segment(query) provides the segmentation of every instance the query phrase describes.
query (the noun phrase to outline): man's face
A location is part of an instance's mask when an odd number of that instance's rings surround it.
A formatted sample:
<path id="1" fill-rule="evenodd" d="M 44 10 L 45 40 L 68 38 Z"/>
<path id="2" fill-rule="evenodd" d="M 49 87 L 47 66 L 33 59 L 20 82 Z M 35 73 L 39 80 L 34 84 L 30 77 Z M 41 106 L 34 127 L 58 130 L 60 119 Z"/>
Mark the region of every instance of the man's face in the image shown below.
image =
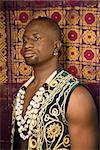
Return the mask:
<path id="1" fill-rule="evenodd" d="M 53 29 L 51 29 L 49 25 L 47 23 L 43 22 L 35 22 L 31 24 L 26 28 L 23 38 L 23 41 L 24 55 L 25 60 L 28 65 L 32 66 L 43 63 L 53 58 L 54 57 L 53 55 L 54 47 L 54 43 L 56 40 L 54 32 L 53 34 Z"/>

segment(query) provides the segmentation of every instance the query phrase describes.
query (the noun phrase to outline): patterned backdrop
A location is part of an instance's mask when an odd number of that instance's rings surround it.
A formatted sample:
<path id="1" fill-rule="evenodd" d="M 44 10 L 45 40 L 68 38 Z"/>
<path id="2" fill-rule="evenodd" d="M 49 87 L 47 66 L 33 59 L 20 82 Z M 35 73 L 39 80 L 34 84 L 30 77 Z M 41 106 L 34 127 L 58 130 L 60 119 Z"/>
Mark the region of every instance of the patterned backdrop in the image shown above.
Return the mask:
<path id="1" fill-rule="evenodd" d="M 63 35 L 63 45 L 61 51 L 61 55 L 59 58 L 60 63 L 65 69 L 78 78 L 84 83 L 89 85 L 89 86 L 93 91 L 96 96 L 96 102 L 99 97 L 99 93 L 98 92 L 99 88 L 100 70 L 99 58 L 100 42 L 100 14 L 99 7 L 100 5 L 98 1 L 94 1 L 88 0 L 85 1 L 75 0 L 50 1 L 36 0 L 27 1 L 23 0 L 23 2 L 19 1 L 8 1 L 2 2 L 2 9 L 0 12 L 0 86 L 1 84 L 0 93 L 0 102 L 1 112 L 0 116 L 7 121 L 2 121 L 1 126 L 6 125 L 6 129 L 5 136 L 3 135 L 4 127 L 2 130 L 0 140 L 1 146 L 3 143 L 7 143 L 2 149 L 8 149 L 9 140 L 11 116 L 11 106 L 12 100 L 16 92 L 15 92 L 19 85 L 26 80 L 32 75 L 32 68 L 28 66 L 24 63 L 23 54 L 23 49 L 22 47 L 23 43 L 22 38 L 25 26 L 28 24 L 31 19 L 40 16 L 47 16 L 53 19 L 60 25 Z M 9 122 L 7 123 L 4 122 Z"/>

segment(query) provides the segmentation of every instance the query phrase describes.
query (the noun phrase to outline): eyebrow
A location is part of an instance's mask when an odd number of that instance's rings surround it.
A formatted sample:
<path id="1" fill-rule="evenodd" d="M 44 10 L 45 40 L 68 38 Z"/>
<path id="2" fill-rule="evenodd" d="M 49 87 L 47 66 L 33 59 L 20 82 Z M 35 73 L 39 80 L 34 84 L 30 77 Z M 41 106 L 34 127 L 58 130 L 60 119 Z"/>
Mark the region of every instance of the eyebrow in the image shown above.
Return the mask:
<path id="1" fill-rule="evenodd" d="M 38 33 L 33 33 L 32 35 L 34 36 L 40 34 Z"/>
<path id="2" fill-rule="evenodd" d="M 40 33 L 33 33 L 32 36 L 35 36 L 39 34 Z M 29 37 L 25 34 L 23 34 L 23 39 L 24 37 L 28 38 Z"/>

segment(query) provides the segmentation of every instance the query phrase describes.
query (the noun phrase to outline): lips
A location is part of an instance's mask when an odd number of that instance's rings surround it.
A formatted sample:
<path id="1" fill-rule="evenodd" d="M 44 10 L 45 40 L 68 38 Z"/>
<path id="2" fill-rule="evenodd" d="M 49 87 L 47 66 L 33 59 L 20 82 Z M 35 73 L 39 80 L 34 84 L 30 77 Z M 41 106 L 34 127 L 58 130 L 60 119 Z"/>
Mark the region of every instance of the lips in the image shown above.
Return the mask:
<path id="1" fill-rule="evenodd" d="M 25 51 L 24 53 L 24 57 L 29 58 L 30 57 L 34 57 L 32 56 L 37 55 L 32 51 Z"/>

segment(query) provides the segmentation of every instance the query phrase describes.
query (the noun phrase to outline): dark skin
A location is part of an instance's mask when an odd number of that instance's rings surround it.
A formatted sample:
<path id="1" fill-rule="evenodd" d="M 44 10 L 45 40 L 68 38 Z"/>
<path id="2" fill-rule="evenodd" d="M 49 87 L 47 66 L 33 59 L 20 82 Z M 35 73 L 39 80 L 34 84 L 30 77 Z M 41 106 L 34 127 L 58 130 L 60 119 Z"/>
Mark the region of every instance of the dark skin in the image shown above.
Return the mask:
<path id="1" fill-rule="evenodd" d="M 97 150 L 97 118 L 97 114 L 93 99 L 92 98 L 89 92 L 84 87 L 80 86 L 78 87 L 77 87 L 71 95 L 68 107 L 66 114 L 67 119 L 68 117 L 69 126 L 69 130 L 71 141 L 71 146 L 72 150 Z"/>
<path id="2" fill-rule="evenodd" d="M 26 93 L 25 102 L 24 107 L 25 105 L 23 115 L 25 114 L 26 108 L 28 106 L 29 102 L 35 93 L 39 88 L 41 86 L 45 83 L 46 80 L 55 69 L 58 68 L 58 56 L 54 56 L 53 53 L 53 52 L 55 48 L 58 50 L 59 50 L 60 44 L 60 42 L 55 35 L 52 38 L 53 30 L 48 30 L 48 24 L 47 26 L 44 22 L 43 25 L 44 26 L 41 26 L 37 23 L 33 24 L 32 24 L 27 27 L 23 37 L 24 41 L 23 45 L 24 49 L 24 57 L 27 64 L 32 66 L 34 70 L 35 75 L 35 79 L 28 87 Z M 47 31 L 49 32 L 44 32 Z M 30 93 L 29 95 L 27 94 Z M 45 27 L 45 31 L 44 29 Z"/>
<path id="3" fill-rule="evenodd" d="M 55 49 L 58 50 L 60 49 L 60 41 L 57 37 L 53 30 L 48 23 L 42 22 L 37 22 L 39 21 L 32 23 L 27 27 L 23 37 L 24 41 L 23 48 L 24 46 L 24 57 L 27 64 L 32 66 L 34 70 L 35 76 L 35 80 L 28 87 L 26 91 L 25 101 L 24 106 L 23 115 L 25 115 L 26 109 L 32 97 L 39 88 L 45 81 L 55 69 L 57 69 L 59 65 L 58 62 L 58 56 L 54 56 L 53 53 Z M 69 131 L 71 142 L 71 149 L 74 150 L 96 150 L 97 148 L 97 114 L 95 106 L 92 97 L 86 88 L 79 86 L 73 92 L 70 97 L 69 103 L 66 112 L 66 117 L 69 123 Z"/>

